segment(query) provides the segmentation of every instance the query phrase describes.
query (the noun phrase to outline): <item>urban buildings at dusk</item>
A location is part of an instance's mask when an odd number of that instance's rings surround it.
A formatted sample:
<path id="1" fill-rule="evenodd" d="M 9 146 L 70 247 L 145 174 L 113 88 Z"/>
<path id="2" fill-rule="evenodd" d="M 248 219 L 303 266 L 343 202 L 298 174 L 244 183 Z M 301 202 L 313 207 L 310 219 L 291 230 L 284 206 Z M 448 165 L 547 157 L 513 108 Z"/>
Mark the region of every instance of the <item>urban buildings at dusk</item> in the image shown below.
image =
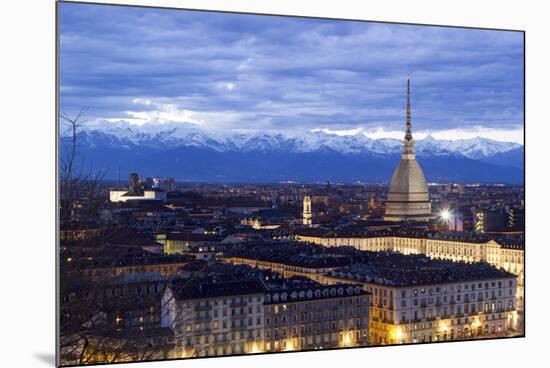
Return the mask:
<path id="1" fill-rule="evenodd" d="M 81 80 L 80 49 L 73 41 L 81 36 L 75 27 L 84 17 L 103 32 L 112 32 L 102 9 L 92 5 L 63 4 L 61 11 L 61 101 L 70 113 L 62 115 L 59 200 L 59 348 L 61 365 L 75 365 L 440 342 L 524 336 L 525 325 L 525 190 L 523 184 L 523 146 L 516 137 L 513 142 L 468 134 L 498 136 L 504 131 L 521 131 L 522 105 L 517 103 L 520 48 L 515 33 L 505 34 L 499 43 L 480 30 L 451 29 L 270 17 L 258 28 L 243 14 L 184 12 L 171 18 L 167 9 L 154 12 L 169 25 L 194 25 L 179 40 L 159 43 L 178 46 L 166 52 L 180 68 L 156 60 L 156 48 L 143 66 L 152 76 L 122 76 L 108 68 L 91 71 L 89 80 Z M 507 73 L 485 78 L 485 71 L 462 81 L 439 49 L 429 46 L 435 34 L 441 49 L 458 37 L 477 52 L 479 60 L 466 52 L 468 69 L 489 61 L 510 62 Z M 146 9 L 111 8 L 131 30 L 121 36 L 124 42 L 141 44 L 143 36 L 135 37 L 132 24 Z M 397 56 L 384 65 L 385 53 L 373 65 L 369 54 L 353 57 L 374 39 Z M 484 96 L 498 93 L 507 103 L 509 117 L 491 113 L 500 106 Z M 87 95 L 91 89 L 108 93 L 99 81 L 112 79 L 108 90 L 120 95 L 101 98 Z M 419 32 L 411 47 L 423 47 L 419 55 L 402 54 L 410 35 Z M 167 37 L 171 36 L 162 20 L 148 26 Z M 75 103 L 89 100 L 97 111 L 76 110 Z M 278 40 L 284 23 L 297 33 Z M 482 54 L 489 44 L 508 57 Z M 278 58 L 288 47 L 295 51 L 286 61 Z M 432 135 L 462 135 L 451 139 L 435 139 Z M 333 65 L 316 64 L 328 54 Z M 226 31 L 227 24 L 240 25 L 235 33 Z M 91 6 L 91 13 L 80 13 L 81 6 Z M 197 53 L 194 36 L 202 41 Z"/>
<path id="2" fill-rule="evenodd" d="M 98 183 L 96 207 L 89 211 L 88 197 L 74 198 L 68 218 L 61 226 L 61 274 L 81 276 L 68 280 L 62 303 L 67 310 L 85 308 L 89 327 L 83 337 L 74 332 L 63 347 L 66 364 L 79 364 L 322 349 L 478 339 L 523 335 L 524 323 L 524 227 L 523 190 L 521 186 L 445 184 L 428 186 L 414 157 L 408 101 L 404 153 L 389 186 L 378 184 L 223 184 L 177 183 L 172 179 L 140 178 L 135 172 L 130 175 L 127 188 L 113 188 L 109 182 Z"/>

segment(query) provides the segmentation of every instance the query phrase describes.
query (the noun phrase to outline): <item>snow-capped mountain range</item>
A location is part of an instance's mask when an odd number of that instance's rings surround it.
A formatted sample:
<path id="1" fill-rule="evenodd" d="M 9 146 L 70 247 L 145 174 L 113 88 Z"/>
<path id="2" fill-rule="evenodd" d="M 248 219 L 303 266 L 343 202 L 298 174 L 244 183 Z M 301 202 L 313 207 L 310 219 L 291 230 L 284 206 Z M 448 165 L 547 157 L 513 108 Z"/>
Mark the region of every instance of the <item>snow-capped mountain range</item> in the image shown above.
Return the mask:
<path id="1" fill-rule="evenodd" d="M 88 126 L 78 134 L 78 161 L 85 170 L 104 170 L 107 178 L 126 177 L 131 171 L 147 176 L 171 176 L 181 180 L 215 182 L 278 182 L 285 181 L 308 182 L 354 182 L 358 181 L 377 182 L 388 182 L 398 162 L 402 143 L 397 139 L 372 139 L 361 133 L 343 136 L 317 131 L 286 133 L 256 132 L 234 132 L 228 133 L 210 132 L 198 127 L 166 124 L 158 125 L 105 124 L 97 126 Z M 516 143 L 495 141 L 483 138 L 456 140 L 439 140 L 429 136 L 415 142 L 415 152 L 429 182 L 466 182 L 523 183 L 523 146 Z M 65 131 L 62 135 L 62 145 L 71 143 L 69 137 Z"/>
<path id="2" fill-rule="evenodd" d="M 348 155 L 367 153 L 385 155 L 399 153 L 402 145 L 401 140 L 389 138 L 373 139 L 362 133 L 342 136 L 321 131 L 299 133 L 270 133 L 264 132 L 246 133 L 240 132 L 226 133 L 212 132 L 188 126 L 161 124 L 136 126 L 128 124 L 121 123 L 117 124 L 105 124 L 86 128 L 81 135 L 87 145 L 92 147 L 97 145 L 128 148 L 139 146 L 151 148 L 166 149 L 181 147 L 192 147 L 210 149 L 219 152 L 259 152 L 282 151 L 300 153 L 320 151 L 332 151 Z M 479 137 L 471 139 L 447 140 L 436 139 L 430 135 L 416 141 L 415 146 L 416 154 L 434 156 L 458 155 L 477 160 L 486 158 L 522 147 L 522 145 L 511 142 L 501 142 Z M 62 135 L 68 135 L 66 130 Z"/>

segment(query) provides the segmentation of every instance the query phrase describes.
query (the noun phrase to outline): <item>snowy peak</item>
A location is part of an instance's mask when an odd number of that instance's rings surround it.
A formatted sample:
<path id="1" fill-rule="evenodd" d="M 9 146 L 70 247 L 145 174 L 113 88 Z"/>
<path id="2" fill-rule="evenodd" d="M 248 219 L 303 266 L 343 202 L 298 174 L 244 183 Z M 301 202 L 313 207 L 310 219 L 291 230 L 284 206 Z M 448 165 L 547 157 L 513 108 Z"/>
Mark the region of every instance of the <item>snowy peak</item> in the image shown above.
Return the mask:
<path id="1" fill-rule="evenodd" d="M 502 153 L 521 147 L 521 145 L 513 142 L 501 142 L 479 137 L 470 139 L 448 140 L 438 140 L 429 135 L 425 138 L 417 142 L 417 147 L 424 151 L 432 151 L 443 150 L 448 152 L 457 153 L 472 159 L 477 159 L 489 157 L 497 154 Z"/>

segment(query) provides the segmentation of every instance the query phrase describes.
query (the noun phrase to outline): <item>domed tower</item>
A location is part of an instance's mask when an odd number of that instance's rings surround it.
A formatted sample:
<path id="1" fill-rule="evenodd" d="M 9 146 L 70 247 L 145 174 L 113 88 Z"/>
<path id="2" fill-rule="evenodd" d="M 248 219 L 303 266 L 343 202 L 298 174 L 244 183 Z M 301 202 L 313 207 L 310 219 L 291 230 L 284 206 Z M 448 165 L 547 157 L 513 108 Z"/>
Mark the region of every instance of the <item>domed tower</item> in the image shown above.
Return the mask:
<path id="1" fill-rule="evenodd" d="M 401 159 L 393 174 L 390 185 L 386 203 L 384 220 L 389 221 L 428 221 L 432 218 L 431 209 L 431 204 L 428 189 L 423 171 L 416 160 L 413 148 L 414 144 L 414 139 L 412 138 L 411 125 L 410 90 L 410 78 L 407 83 L 406 133 L 403 142 L 403 147 Z"/>

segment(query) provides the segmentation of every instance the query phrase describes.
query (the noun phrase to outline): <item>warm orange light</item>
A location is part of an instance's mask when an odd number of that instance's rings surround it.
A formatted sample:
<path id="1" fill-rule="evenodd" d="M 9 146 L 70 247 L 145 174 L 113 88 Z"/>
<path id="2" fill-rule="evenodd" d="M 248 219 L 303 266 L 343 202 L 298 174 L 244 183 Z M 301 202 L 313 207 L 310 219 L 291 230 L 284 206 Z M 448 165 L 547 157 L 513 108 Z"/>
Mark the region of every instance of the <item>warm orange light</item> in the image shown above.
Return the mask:
<path id="1" fill-rule="evenodd" d="M 395 339 L 397 342 L 401 342 L 403 339 L 403 333 L 401 329 L 402 328 L 396 327 L 395 334 Z"/>
<path id="2" fill-rule="evenodd" d="M 297 346 L 297 340 L 295 339 L 290 338 L 286 340 L 285 352 L 286 351 L 291 351 L 296 350 Z"/>
<path id="3" fill-rule="evenodd" d="M 445 333 L 450 330 L 451 322 L 448 320 L 441 320 L 438 325 L 438 329 L 440 333 Z"/>
<path id="4" fill-rule="evenodd" d="M 341 346 L 346 347 L 348 347 L 353 345 L 353 335 L 354 337 L 353 331 L 348 331 L 350 332 L 344 332 L 342 335 L 342 339 Z"/>
<path id="5" fill-rule="evenodd" d="M 263 352 L 263 350 L 260 345 L 259 343 L 255 342 L 254 341 L 251 345 L 249 352 L 249 353 L 253 354 L 255 353 L 259 353 Z"/>

